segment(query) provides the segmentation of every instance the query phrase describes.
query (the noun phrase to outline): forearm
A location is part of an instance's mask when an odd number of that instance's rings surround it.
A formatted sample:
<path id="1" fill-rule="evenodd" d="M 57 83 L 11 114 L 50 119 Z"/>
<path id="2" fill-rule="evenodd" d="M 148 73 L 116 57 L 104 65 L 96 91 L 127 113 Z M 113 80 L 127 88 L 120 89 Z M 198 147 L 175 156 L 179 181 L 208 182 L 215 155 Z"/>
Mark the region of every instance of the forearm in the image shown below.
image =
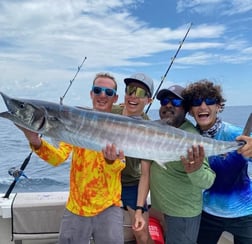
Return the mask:
<path id="1" fill-rule="evenodd" d="M 137 202 L 137 206 L 143 206 L 145 205 L 148 194 L 150 187 L 150 162 L 147 162 L 142 160 L 141 167 L 141 175 L 138 187 L 138 193 Z"/>
<path id="2" fill-rule="evenodd" d="M 32 145 L 30 144 L 32 149 L 40 158 L 44 160 L 50 164 L 54 166 L 56 166 L 60 164 L 66 160 L 70 154 L 72 150 L 72 145 L 66 144 L 68 143 L 60 142 L 58 149 L 43 139 L 41 139 L 41 144 L 39 148 L 37 149 Z"/>
<path id="3" fill-rule="evenodd" d="M 42 142 L 41 138 L 38 134 L 37 136 L 35 136 L 32 138 L 27 138 L 29 142 L 31 147 L 35 149 L 33 150 L 38 150 L 41 146 Z"/>
<path id="4" fill-rule="evenodd" d="M 149 181 L 146 179 L 140 179 L 139 185 L 138 188 L 137 205 L 138 206 L 144 206 L 148 195 L 150 185 L 149 187 Z"/>
<path id="5" fill-rule="evenodd" d="M 17 125 L 16 124 L 17 128 L 18 128 L 22 131 L 29 142 L 30 146 L 36 150 L 40 148 L 41 144 L 42 143 L 41 138 L 38 133 L 36 133 L 32 131 L 26 129 Z"/>

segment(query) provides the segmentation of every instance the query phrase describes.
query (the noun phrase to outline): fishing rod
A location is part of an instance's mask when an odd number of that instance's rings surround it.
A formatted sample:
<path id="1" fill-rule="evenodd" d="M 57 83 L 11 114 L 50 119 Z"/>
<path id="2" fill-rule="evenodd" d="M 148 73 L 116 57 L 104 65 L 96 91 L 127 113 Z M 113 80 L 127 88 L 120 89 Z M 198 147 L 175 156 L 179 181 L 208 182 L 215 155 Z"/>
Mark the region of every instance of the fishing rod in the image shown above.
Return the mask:
<path id="1" fill-rule="evenodd" d="M 184 37 L 180 43 L 180 44 L 175 54 L 172 58 L 170 64 L 167 69 L 164 75 L 161 80 L 161 81 L 152 98 L 152 101 L 147 108 L 145 113 L 147 114 L 151 106 L 159 91 L 161 86 L 163 83 L 167 75 L 175 60 L 185 40 L 191 28 L 192 24 L 191 22 L 190 25 Z"/>
<path id="2" fill-rule="evenodd" d="M 26 178 L 28 178 L 24 173 L 24 171 L 29 162 L 31 157 L 33 153 L 33 151 L 31 151 L 27 157 L 26 157 L 21 166 L 19 170 L 15 167 L 11 167 L 8 171 L 9 175 L 13 176 L 14 178 L 13 182 L 11 184 L 3 197 L 4 198 L 9 198 L 9 196 L 14 188 L 17 182 L 22 176 Z M 75 74 L 72 80 L 70 80 L 70 83 L 62 97 L 60 97 L 60 102 L 61 106 L 63 104 L 63 100 L 70 88 L 72 84 L 77 76 L 87 57 L 85 57 L 80 66 L 79 65 L 77 71 Z M 39 136 L 42 137 L 42 135 Z"/>
<path id="3" fill-rule="evenodd" d="M 85 57 L 82 62 L 80 66 L 78 66 L 78 68 L 72 80 L 70 80 L 69 86 L 67 88 L 63 96 L 61 97 L 60 98 L 60 105 L 64 104 L 63 103 L 63 100 L 69 90 L 72 85 L 72 84 L 77 76 L 86 59 L 88 58 L 86 57 Z"/>
<path id="4" fill-rule="evenodd" d="M 28 177 L 24 174 L 24 169 L 25 169 L 31 157 L 32 153 L 32 150 L 29 155 L 26 157 L 21 166 L 20 169 L 13 167 L 8 170 L 9 175 L 13 176 L 14 178 L 13 182 L 11 184 L 5 194 L 3 198 L 9 198 L 9 196 L 14 188 L 17 182 L 22 176 L 26 178 Z"/>

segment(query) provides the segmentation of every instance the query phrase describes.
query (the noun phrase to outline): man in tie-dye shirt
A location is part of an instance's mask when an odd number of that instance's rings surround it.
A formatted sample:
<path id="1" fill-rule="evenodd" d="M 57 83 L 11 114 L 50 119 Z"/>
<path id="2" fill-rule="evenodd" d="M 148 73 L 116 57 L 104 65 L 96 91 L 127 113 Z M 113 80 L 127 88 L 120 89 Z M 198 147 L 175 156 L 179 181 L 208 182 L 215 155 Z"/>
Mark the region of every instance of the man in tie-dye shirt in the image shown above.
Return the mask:
<path id="1" fill-rule="evenodd" d="M 62 142 L 60 142 L 57 148 L 50 144 L 35 133 L 21 128 L 28 140 L 34 152 L 41 158 L 53 166 L 57 166 L 64 162 L 72 152 L 71 170 L 70 173 L 70 190 L 65 212 L 60 227 L 59 244 L 89 244 L 90 238 L 93 238 L 96 244 L 100 244 L 104 243 L 111 244 L 121 244 L 124 242 L 123 237 L 123 213 L 121 209 L 121 171 L 125 166 L 123 153 L 120 150 L 118 158 L 110 163 L 109 160 L 105 160 L 103 153 L 83 148 L 78 147 Z M 116 94 L 117 84 L 113 76 L 106 73 L 98 73 L 93 82 L 93 86 L 90 92 L 94 110 L 106 112 L 111 112 L 113 103 L 117 103 L 118 95 Z"/>

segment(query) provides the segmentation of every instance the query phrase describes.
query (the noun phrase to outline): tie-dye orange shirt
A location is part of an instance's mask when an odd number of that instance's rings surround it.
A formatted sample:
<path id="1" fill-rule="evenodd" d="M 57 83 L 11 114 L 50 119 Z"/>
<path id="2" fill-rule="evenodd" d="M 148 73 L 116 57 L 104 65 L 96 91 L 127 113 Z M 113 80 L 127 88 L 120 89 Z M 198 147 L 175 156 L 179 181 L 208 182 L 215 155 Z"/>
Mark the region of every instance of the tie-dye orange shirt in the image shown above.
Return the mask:
<path id="1" fill-rule="evenodd" d="M 76 147 L 63 142 L 60 143 L 58 148 L 56 148 L 44 140 L 42 140 L 42 145 L 38 150 L 34 150 L 39 157 L 54 166 L 57 166 L 65 161 L 69 156 L 72 151 L 72 158 L 70 176 L 70 188 L 69 197 L 66 206 L 68 210 L 75 214 L 83 216 L 95 216 L 107 208 L 113 205 L 117 206 L 121 206 L 121 170 L 125 167 L 125 163 L 118 159 L 117 158 L 113 164 L 107 164 L 104 158 L 102 152 L 99 152 L 87 149 Z"/>

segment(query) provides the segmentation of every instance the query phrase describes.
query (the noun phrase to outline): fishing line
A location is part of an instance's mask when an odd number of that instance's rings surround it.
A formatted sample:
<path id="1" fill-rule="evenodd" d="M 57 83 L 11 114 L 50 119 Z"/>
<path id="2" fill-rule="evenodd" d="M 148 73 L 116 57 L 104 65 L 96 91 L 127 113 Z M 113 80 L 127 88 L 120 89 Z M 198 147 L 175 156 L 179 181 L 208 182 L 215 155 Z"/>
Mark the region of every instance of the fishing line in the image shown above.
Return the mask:
<path id="1" fill-rule="evenodd" d="M 147 114 L 150 108 L 158 93 L 160 89 L 160 88 L 164 81 L 167 75 L 175 60 L 185 40 L 191 28 L 192 24 L 191 22 L 190 25 L 184 37 L 180 43 L 180 44 L 175 54 L 172 58 L 170 64 L 167 69 L 164 75 L 161 80 L 161 81 L 152 98 L 152 101 L 147 108 L 145 112 Z"/>
<path id="2" fill-rule="evenodd" d="M 27 157 L 26 157 L 21 166 L 20 169 L 19 169 L 15 167 L 11 167 L 8 171 L 9 175 L 13 176 L 14 178 L 13 182 L 11 184 L 5 194 L 3 198 L 9 198 L 9 196 L 14 188 L 17 182 L 22 176 L 26 178 L 28 178 L 24 173 L 24 171 L 29 162 L 31 157 L 33 153 L 33 151 L 31 151 Z M 88 57 L 85 57 L 82 62 L 80 66 L 78 66 L 78 68 L 72 80 L 70 80 L 70 83 L 62 97 L 60 97 L 60 105 L 64 104 L 63 103 L 63 100 L 67 93 L 71 87 L 73 83 L 84 63 L 87 58 Z M 42 135 L 39 136 L 42 137 Z"/>

